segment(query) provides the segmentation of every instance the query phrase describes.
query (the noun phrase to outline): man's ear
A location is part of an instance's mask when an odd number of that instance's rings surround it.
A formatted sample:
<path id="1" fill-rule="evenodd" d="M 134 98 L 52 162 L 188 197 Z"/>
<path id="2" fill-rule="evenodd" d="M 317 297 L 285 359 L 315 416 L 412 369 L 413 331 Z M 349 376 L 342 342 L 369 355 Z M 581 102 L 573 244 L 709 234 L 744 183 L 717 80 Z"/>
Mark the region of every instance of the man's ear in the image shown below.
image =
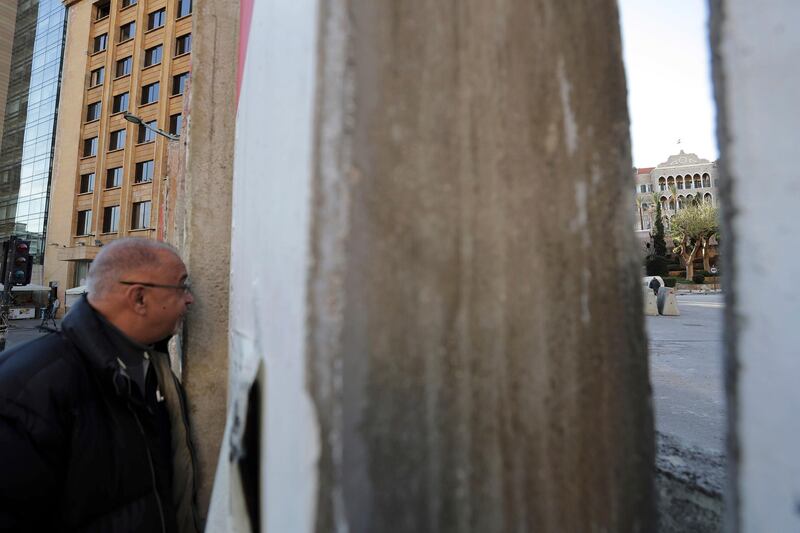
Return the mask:
<path id="1" fill-rule="evenodd" d="M 144 315 L 146 312 L 146 308 L 145 297 L 146 293 L 145 288 L 139 285 L 132 285 L 128 287 L 125 295 L 125 299 L 128 306 L 136 315 Z"/>

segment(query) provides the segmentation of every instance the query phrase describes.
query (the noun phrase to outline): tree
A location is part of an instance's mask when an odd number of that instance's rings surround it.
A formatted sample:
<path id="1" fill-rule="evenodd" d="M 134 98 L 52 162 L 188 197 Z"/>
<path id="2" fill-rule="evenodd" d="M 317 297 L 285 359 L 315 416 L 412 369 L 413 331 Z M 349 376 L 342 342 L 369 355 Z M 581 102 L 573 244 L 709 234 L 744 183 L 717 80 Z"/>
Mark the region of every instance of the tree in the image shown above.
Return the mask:
<path id="1" fill-rule="evenodd" d="M 674 252 L 678 253 L 686 266 L 686 279 L 691 280 L 694 274 L 694 261 L 701 250 L 704 255 L 704 267 L 707 262 L 707 256 L 706 249 L 710 238 L 718 232 L 718 222 L 717 209 L 707 204 L 693 205 L 681 210 L 673 216 L 671 223 L 671 232 L 673 240 L 676 245 Z"/>
<path id="2" fill-rule="evenodd" d="M 640 220 L 640 230 L 644 230 L 643 215 L 643 206 L 642 208 L 644 198 L 638 195 L 637 195 L 635 199 L 637 207 Z"/>
<path id="3" fill-rule="evenodd" d="M 665 234 L 662 216 L 661 204 L 657 193 L 653 193 L 653 203 L 655 207 L 655 220 L 654 224 L 655 228 L 655 232 L 653 235 L 654 256 L 666 256 L 667 252 L 667 247 L 665 239 Z"/>

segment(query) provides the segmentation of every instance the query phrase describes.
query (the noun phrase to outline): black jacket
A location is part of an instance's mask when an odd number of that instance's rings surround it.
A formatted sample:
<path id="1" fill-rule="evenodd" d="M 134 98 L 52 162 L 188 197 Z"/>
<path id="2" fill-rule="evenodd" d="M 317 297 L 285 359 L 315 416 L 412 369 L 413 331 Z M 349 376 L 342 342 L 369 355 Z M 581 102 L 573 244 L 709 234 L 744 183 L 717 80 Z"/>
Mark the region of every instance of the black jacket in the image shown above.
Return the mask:
<path id="1" fill-rule="evenodd" d="M 149 356 L 158 376 L 159 398 L 167 397 L 161 404 L 145 401 L 114 353 L 111 334 L 84 297 L 64 319 L 61 333 L 52 333 L 0 354 L 0 531 L 97 532 L 193 532 L 199 531 L 195 508 L 193 463 L 180 385 L 168 367 L 167 355 L 153 350 Z M 164 448 L 163 420 L 167 420 L 168 439 Z M 169 466 L 171 448 L 174 466 Z"/>

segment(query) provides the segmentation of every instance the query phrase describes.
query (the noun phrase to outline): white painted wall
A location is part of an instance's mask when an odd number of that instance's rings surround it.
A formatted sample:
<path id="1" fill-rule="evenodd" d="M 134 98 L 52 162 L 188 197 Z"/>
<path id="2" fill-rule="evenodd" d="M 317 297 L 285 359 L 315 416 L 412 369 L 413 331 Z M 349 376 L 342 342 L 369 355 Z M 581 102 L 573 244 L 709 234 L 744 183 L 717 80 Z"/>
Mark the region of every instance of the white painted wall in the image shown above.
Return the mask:
<path id="1" fill-rule="evenodd" d="M 739 369 L 738 383 L 738 439 L 741 450 L 739 477 L 741 532 L 779 532 L 800 531 L 800 326 L 800 284 L 788 281 L 800 278 L 800 233 L 798 229 L 797 202 L 800 197 L 800 178 L 795 170 L 800 137 L 800 34 L 796 27 L 800 17 L 800 3 L 796 0 L 775 0 L 768 5 L 750 0 L 727 0 L 723 3 L 723 19 L 721 47 L 725 102 L 730 144 L 724 149 L 733 178 L 732 198 L 735 247 L 734 313 L 737 317 Z"/>
<path id="2" fill-rule="evenodd" d="M 237 116 L 233 201 L 232 260 L 230 312 L 231 338 L 231 406 L 235 405 L 239 383 L 260 359 L 263 364 L 264 400 L 262 407 L 262 531 L 287 532 L 312 532 L 316 497 L 316 471 L 319 445 L 317 424 L 306 387 L 307 283 L 310 255 L 310 214 L 317 45 L 317 2 L 313 0 L 256 0 Z M 227 469 L 219 468 L 207 531 L 230 531 L 235 529 L 227 515 L 241 513 L 242 508 L 233 508 L 235 488 L 224 486 L 238 479 L 234 474 L 222 480 Z M 226 462 L 230 432 L 228 427 L 220 459 Z"/>

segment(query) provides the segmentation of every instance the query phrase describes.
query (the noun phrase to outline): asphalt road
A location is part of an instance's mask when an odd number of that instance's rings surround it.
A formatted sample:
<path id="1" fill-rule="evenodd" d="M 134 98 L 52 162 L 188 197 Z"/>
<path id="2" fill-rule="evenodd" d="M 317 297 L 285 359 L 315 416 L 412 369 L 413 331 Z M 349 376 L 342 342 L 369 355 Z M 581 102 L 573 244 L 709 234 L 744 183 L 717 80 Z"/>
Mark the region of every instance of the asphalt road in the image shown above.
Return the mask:
<path id="1" fill-rule="evenodd" d="M 651 381 L 653 388 L 656 427 L 658 431 L 679 439 L 682 444 L 717 453 L 724 453 L 725 423 L 725 402 L 722 375 L 722 326 L 723 302 L 721 294 L 678 295 L 678 304 L 681 317 L 646 316 L 646 327 L 649 340 Z"/>

